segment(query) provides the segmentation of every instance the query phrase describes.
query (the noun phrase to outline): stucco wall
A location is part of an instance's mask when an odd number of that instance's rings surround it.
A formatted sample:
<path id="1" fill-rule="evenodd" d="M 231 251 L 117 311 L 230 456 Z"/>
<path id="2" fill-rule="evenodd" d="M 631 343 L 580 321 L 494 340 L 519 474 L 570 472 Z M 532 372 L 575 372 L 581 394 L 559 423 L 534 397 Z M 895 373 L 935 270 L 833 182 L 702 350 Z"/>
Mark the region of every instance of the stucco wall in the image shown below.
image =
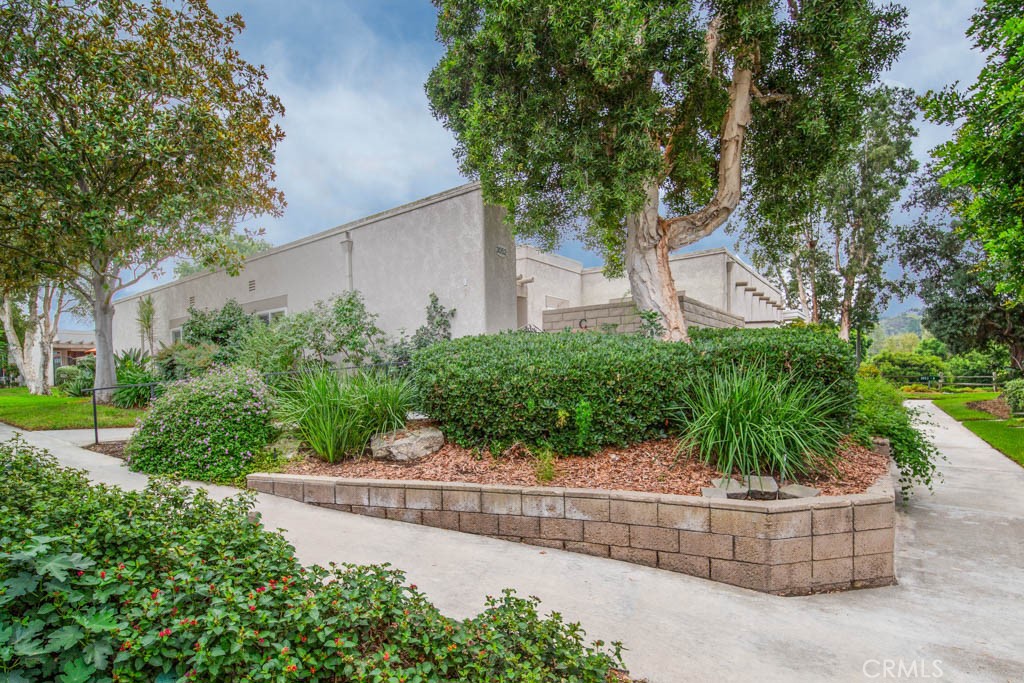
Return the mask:
<path id="1" fill-rule="evenodd" d="M 518 295 L 526 298 L 526 320 L 519 320 L 519 327 L 528 324 L 541 329 L 544 321 L 544 311 L 554 298 L 565 301 L 565 305 L 570 307 L 581 305 L 581 264 L 573 259 L 543 252 L 533 247 L 525 245 L 517 245 L 517 274 L 519 278 Z"/>
<path id="2" fill-rule="evenodd" d="M 135 313 L 139 296 L 152 295 L 156 311 L 157 341 L 170 343 L 171 330 L 185 321 L 190 303 L 201 309 L 221 307 L 227 299 L 235 299 L 249 312 L 285 307 L 291 313 L 309 309 L 315 302 L 346 291 L 350 283 L 363 294 L 369 310 L 379 316 L 378 323 L 387 333 L 412 332 L 424 322 L 429 293 L 435 292 L 444 306 L 458 310 L 452 325 L 454 336 L 496 331 L 515 327 L 515 252 L 511 237 L 497 214 L 486 216 L 479 185 L 470 184 L 281 246 L 248 259 L 242 273 L 235 278 L 222 271 L 192 276 L 116 302 L 114 340 L 115 350 L 140 345 Z M 351 248 L 351 275 L 346 251 Z M 499 246 L 507 253 L 501 257 Z"/>

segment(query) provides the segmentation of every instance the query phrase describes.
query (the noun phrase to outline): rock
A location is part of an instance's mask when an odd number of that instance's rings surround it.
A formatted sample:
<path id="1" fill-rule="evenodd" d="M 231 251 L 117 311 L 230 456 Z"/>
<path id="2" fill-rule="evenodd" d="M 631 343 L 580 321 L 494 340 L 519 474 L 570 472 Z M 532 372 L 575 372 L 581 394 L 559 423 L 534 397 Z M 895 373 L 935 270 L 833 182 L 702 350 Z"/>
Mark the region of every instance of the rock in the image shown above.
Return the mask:
<path id="1" fill-rule="evenodd" d="M 725 489 L 714 487 L 701 487 L 701 494 L 703 497 L 714 498 L 727 498 L 729 497 Z"/>
<path id="2" fill-rule="evenodd" d="M 749 476 L 746 481 L 749 497 L 756 500 L 773 500 L 778 498 L 779 487 L 774 477 L 753 476 Z"/>
<path id="3" fill-rule="evenodd" d="M 746 497 L 748 491 L 747 487 L 738 481 L 727 477 L 717 478 L 712 480 L 713 487 L 726 493 L 727 498 L 742 499 Z"/>
<path id="4" fill-rule="evenodd" d="M 376 459 L 404 462 L 411 462 L 433 454 L 442 448 L 444 444 L 444 437 L 441 431 L 434 427 L 423 427 L 409 430 L 401 430 L 373 437 L 370 444 L 372 457 Z"/>
<path id="5" fill-rule="evenodd" d="M 820 496 L 820 490 L 815 488 L 796 484 L 790 484 L 779 489 L 779 499 L 785 499 L 806 498 Z"/>

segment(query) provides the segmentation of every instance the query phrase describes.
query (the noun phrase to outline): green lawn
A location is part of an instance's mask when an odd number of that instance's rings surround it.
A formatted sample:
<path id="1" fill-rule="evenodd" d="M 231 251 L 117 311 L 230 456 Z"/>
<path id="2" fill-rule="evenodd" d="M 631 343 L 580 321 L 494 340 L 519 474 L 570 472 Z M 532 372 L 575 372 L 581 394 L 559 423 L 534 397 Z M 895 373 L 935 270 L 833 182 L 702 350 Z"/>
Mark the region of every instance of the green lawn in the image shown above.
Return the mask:
<path id="1" fill-rule="evenodd" d="M 1010 421 L 1000 420 L 975 420 L 964 422 L 965 426 L 975 434 L 1019 464 L 1024 467 L 1024 426 L 1011 426 Z"/>
<path id="2" fill-rule="evenodd" d="M 25 388 L 0 389 L 0 422 L 27 430 L 44 430 L 89 428 L 93 426 L 92 406 L 90 398 L 74 398 L 30 395 Z M 136 419 L 146 411 L 140 410 L 128 410 L 102 405 L 98 407 L 99 427 L 130 427 L 135 425 Z"/>
<path id="3" fill-rule="evenodd" d="M 960 422 L 975 420 L 991 420 L 995 418 L 989 413 L 966 407 L 967 403 L 979 401 L 992 400 L 999 396 L 999 392 L 985 392 L 957 395 L 952 397 L 935 400 L 934 403 L 952 417 Z"/>
<path id="4" fill-rule="evenodd" d="M 1019 464 L 1024 467 L 1024 426 L 1020 420 L 1003 420 L 995 419 L 988 413 L 968 408 L 965 404 L 972 401 L 995 399 L 999 394 L 992 392 L 988 392 L 943 399 L 934 401 L 935 405 L 965 425 L 969 430 Z"/>

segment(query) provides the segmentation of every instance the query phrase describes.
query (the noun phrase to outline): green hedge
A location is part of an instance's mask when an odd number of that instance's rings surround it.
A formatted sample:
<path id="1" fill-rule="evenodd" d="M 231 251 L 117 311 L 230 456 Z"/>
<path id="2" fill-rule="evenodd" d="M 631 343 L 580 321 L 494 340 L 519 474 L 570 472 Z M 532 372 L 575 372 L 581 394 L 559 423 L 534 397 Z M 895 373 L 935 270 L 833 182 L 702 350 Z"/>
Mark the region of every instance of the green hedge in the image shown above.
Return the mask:
<path id="1" fill-rule="evenodd" d="M 781 372 L 841 396 L 844 407 L 837 418 L 846 425 L 852 416 L 856 395 L 852 346 L 827 333 L 809 329 L 784 329 L 698 331 L 692 345 L 662 342 L 635 336 L 596 333 L 510 333 L 462 338 L 430 346 L 413 357 L 413 376 L 423 411 L 440 422 L 448 438 L 466 446 L 490 446 L 493 451 L 516 442 L 551 448 L 559 453 L 589 453 L 607 445 L 620 446 L 664 435 L 670 408 L 680 405 L 695 376 L 708 374 L 717 367 L 762 364 L 769 372 Z"/>
<path id="2" fill-rule="evenodd" d="M 488 600 L 484 612 L 460 622 L 442 615 L 400 572 L 384 567 L 302 567 L 284 537 L 248 520 L 253 495 L 214 501 L 206 492 L 155 480 L 142 492 L 91 485 L 83 472 L 57 468 L 52 458 L 17 440 L 0 444 L 0 518 L 0 681 L 163 683 L 179 681 L 435 682 L 478 681 L 606 683 L 611 668 L 621 666 L 617 647 L 588 646 L 581 629 L 556 615 L 540 617 L 535 600 L 518 598 L 509 592 Z"/>
<path id="3" fill-rule="evenodd" d="M 1014 413 L 1024 412 L 1024 379 L 1017 379 L 1008 382 L 1005 384 L 1002 395 Z"/>

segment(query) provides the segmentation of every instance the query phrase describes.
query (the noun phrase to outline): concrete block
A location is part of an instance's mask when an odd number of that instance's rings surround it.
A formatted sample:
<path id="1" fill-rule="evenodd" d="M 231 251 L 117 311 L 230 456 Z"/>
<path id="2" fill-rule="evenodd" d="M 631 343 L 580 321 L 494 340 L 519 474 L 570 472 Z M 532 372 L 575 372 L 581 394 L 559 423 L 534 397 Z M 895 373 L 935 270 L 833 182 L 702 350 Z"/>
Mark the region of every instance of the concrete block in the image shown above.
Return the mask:
<path id="1" fill-rule="evenodd" d="M 894 576 L 893 553 L 882 553 L 874 555 L 858 555 L 853 558 L 854 576 L 854 582 L 884 581 L 875 585 L 885 585 L 891 582 Z"/>
<path id="2" fill-rule="evenodd" d="M 701 494 L 703 498 L 712 498 L 723 499 L 728 498 L 728 493 L 724 489 L 720 489 L 713 487 L 701 487 Z"/>
<path id="3" fill-rule="evenodd" d="M 369 504 L 369 487 L 356 485 L 338 484 L 335 491 L 335 502 L 339 504 L 343 504 L 364 506 Z"/>
<path id="4" fill-rule="evenodd" d="M 768 591 L 770 566 L 768 565 L 747 563 L 724 559 L 712 559 L 710 561 L 710 579 L 720 582 L 760 591 Z"/>
<path id="5" fill-rule="evenodd" d="M 623 500 L 611 499 L 610 504 L 610 521 L 617 523 L 656 526 L 658 522 L 658 502 L 644 502 L 632 500 Z"/>
<path id="6" fill-rule="evenodd" d="M 417 509 L 397 508 L 388 508 L 386 511 L 386 517 L 393 520 L 416 524 L 422 524 L 422 511 Z"/>
<path id="7" fill-rule="evenodd" d="M 352 513 L 352 505 L 336 504 L 324 503 L 322 504 L 317 504 L 318 506 L 338 511 Z"/>
<path id="8" fill-rule="evenodd" d="M 734 555 L 734 539 L 732 535 L 687 531 L 679 531 L 679 551 L 686 554 L 725 559 L 732 559 Z"/>
<path id="9" fill-rule="evenodd" d="M 806 537 L 782 539 L 763 539 L 744 537 L 736 537 L 734 551 L 736 560 L 740 561 L 765 564 L 789 564 L 799 562 L 806 562 L 812 560 L 812 537 Z"/>
<path id="10" fill-rule="evenodd" d="M 588 542 L 625 547 L 629 545 L 629 526 L 625 524 L 584 521 L 584 540 Z"/>
<path id="11" fill-rule="evenodd" d="M 446 490 L 442 492 L 442 510 L 461 512 L 480 512 L 481 508 L 481 492 L 478 490 L 474 491 L 460 490 Z"/>
<path id="12" fill-rule="evenodd" d="M 865 531 L 858 531 L 854 533 L 854 556 L 881 554 L 886 553 L 892 554 L 894 547 L 894 531 L 891 527 L 887 529 L 877 529 Z"/>
<path id="13" fill-rule="evenodd" d="M 274 494 L 274 479 L 267 477 L 261 477 L 254 475 L 247 476 L 246 485 L 249 489 L 264 493 L 270 494 Z"/>
<path id="14" fill-rule="evenodd" d="M 666 529 L 658 527 L 636 526 L 630 526 L 630 546 L 636 548 L 673 552 L 679 552 L 679 531 L 672 529 Z"/>
<path id="15" fill-rule="evenodd" d="M 522 515 L 522 501 L 521 494 L 517 493 L 506 493 L 483 491 L 481 495 L 481 510 L 485 513 L 505 515 Z"/>
<path id="16" fill-rule="evenodd" d="M 405 492 L 405 506 L 410 509 L 427 510 L 441 510 L 442 506 L 442 491 L 439 489 L 429 489 L 407 488 Z"/>
<path id="17" fill-rule="evenodd" d="M 815 507 L 812 511 L 812 530 L 814 535 L 828 535 L 853 531 L 853 507 L 848 505 L 844 507 L 835 507 L 820 509 Z"/>
<path id="18" fill-rule="evenodd" d="M 652 567 L 656 567 L 658 562 L 657 552 L 653 550 L 614 546 L 610 546 L 610 557 L 619 560 Z"/>
<path id="19" fill-rule="evenodd" d="M 458 530 L 459 526 L 459 513 L 451 511 L 422 510 L 422 521 L 423 525 L 452 530 Z"/>
<path id="20" fill-rule="evenodd" d="M 549 548 L 560 549 L 564 549 L 564 541 L 555 539 L 535 538 L 524 538 L 523 542 L 527 544 Z"/>
<path id="21" fill-rule="evenodd" d="M 696 505 L 675 505 L 659 503 L 658 508 L 658 526 L 665 528 L 681 529 L 685 530 L 706 532 L 710 532 L 710 508 Z"/>
<path id="22" fill-rule="evenodd" d="M 779 488 L 778 484 L 774 478 L 769 476 L 749 476 L 744 483 L 748 489 L 748 497 L 757 500 L 772 500 L 777 499 Z"/>
<path id="23" fill-rule="evenodd" d="M 798 484 L 789 484 L 779 489 L 778 494 L 779 499 L 798 499 L 818 497 L 821 494 L 819 489 Z"/>
<path id="24" fill-rule="evenodd" d="M 486 535 L 495 535 L 499 534 L 499 516 L 492 514 L 465 512 L 459 513 L 459 530 L 466 533 Z"/>
<path id="25" fill-rule="evenodd" d="M 405 488 L 383 487 L 371 486 L 369 490 L 369 504 L 373 506 L 379 506 L 389 508 L 401 508 L 405 507 Z"/>
<path id="26" fill-rule="evenodd" d="M 503 536 L 532 537 L 538 537 L 540 534 L 539 519 L 534 517 L 500 516 L 499 521 L 499 533 Z"/>
<path id="27" fill-rule="evenodd" d="M 300 501 L 304 500 L 304 483 L 300 480 L 276 480 L 274 483 L 274 495 Z"/>
<path id="28" fill-rule="evenodd" d="M 600 557 L 609 557 L 609 545 L 575 541 L 566 541 L 564 545 L 565 550 Z"/>
<path id="29" fill-rule="evenodd" d="M 768 515 L 765 533 L 767 538 L 786 538 L 810 536 L 812 532 L 812 511 L 808 510 L 774 513 Z"/>
<path id="30" fill-rule="evenodd" d="M 570 519 L 594 521 L 609 521 L 610 509 L 610 503 L 608 499 L 594 498 L 579 498 L 567 495 L 564 499 L 564 513 L 566 518 Z"/>
<path id="31" fill-rule="evenodd" d="M 583 528 L 584 522 L 581 520 L 577 520 L 550 518 L 540 518 L 540 537 L 544 538 L 561 540 L 576 541 L 583 541 Z"/>
<path id="32" fill-rule="evenodd" d="M 681 553 L 658 552 L 658 567 L 667 570 L 699 577 L 704 578 L 710 578 L 710 560 L 708 557 L 692 555 Z"/>
<path id="33" fill-rule="evenodd" d="M 526 494 L 524 493 L 522 497 L 522 509 L 524 515 L 529 516 L 551 518 L 559 518 L 564 517 L 564 497 L 560 495 L 546 495 Z"/>
<path id="34" fill-rule="evenodd" d="M 333 482 L 313 481 L 308 481 L 304 483 L 303 492 L 303 501 L 309 503 L 335 503 L 335 486 Z"/>
<path id="35" fill-rule="evenodd" d="M 362 506 L 352 505 L 352 511 L 353 513 L 371 517 L 382 518 L 386 518 L 387 508 L 376 506 Z"/>
<path id="36" fill-rule="evenodd" d="M 712 507 L 710 511 L 711 532 L 736 536 L 758 537 L 762 538 L 766 537 L 768 514 L 744 510 L 721 509 Z"/>
<path id="37" fill-rule="evenodd" d="M 839 557 L 832 559 L 816 560 L 812 561 L 812 584 L 816 586 L 828 585 L 849 584 L 853 579 L 853 557 Z"/>
<path id="38" fill-rule="evenodd" d="M 714 488 L 725 491 L 728 498 L 741 499 L 746 498 L 748 493 L 748 487 L 744 484 L 730 477 L 714 478 L 711 483 Z"/>
<path id="39" fill-rule="evenodd" d="M 895 511 L 894 503 L 889 503 L 866 505 L 855 505 L 853 509 L 854 511 L 854 530 L 859 531 L 887 528 L 893 527 Z"/>
<path id="40" fill-rule="evenodd" d="M 851 557 L 853 553 L 853 533 L 847 532 L 838 534 L 818 535 L 812 537 L 812 559 L 816 561 Z"/>
<path id="41" fill-rule="evenodd" d="M 768 588 L 769 592 L 790 593 L 809 593 L 812 585 L 812 561 L 806 561 L 789 564 L 775 565 L 770 566 Z"/>

